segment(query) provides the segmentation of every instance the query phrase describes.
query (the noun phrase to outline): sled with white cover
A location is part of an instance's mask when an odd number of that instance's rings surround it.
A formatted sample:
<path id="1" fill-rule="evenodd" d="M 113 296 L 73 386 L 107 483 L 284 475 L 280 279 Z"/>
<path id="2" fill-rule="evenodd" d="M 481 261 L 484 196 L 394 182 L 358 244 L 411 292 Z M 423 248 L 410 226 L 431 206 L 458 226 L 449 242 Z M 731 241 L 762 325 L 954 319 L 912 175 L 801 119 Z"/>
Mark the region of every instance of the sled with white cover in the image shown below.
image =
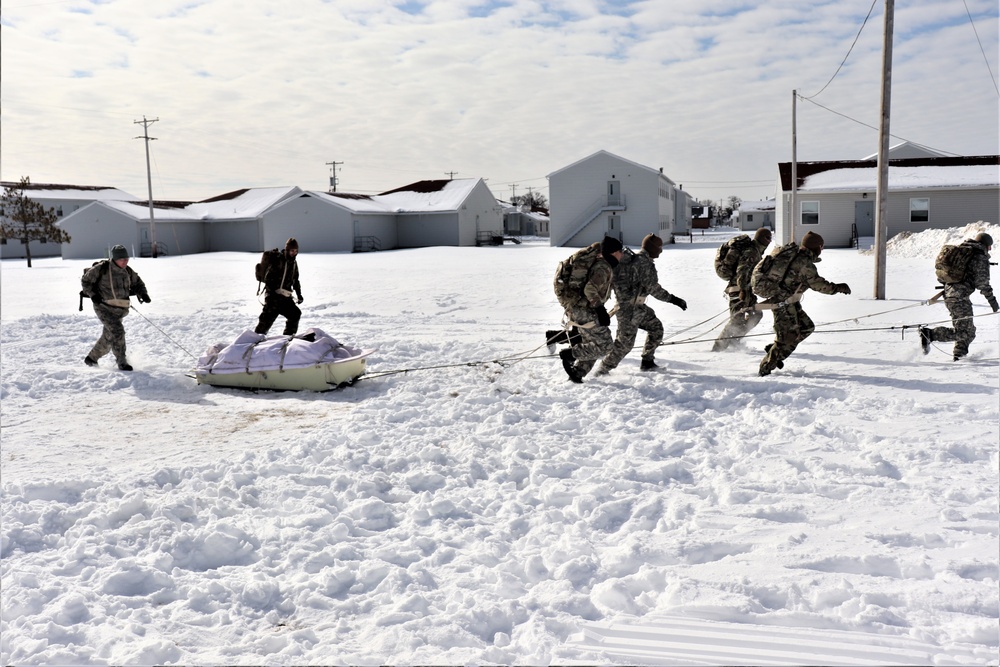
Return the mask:
<path id="1" fill-rule="evenodd" d="M 360 349 L 345 345 L 318 329 L 313 328 L 294 336 L 267 337 L 250 330 L 243 332 L 232 344 L 220 343 L 210 347 L 198 362 L 194 375 L 199 384 L 250 389 L 327 391 L 352 382 L 366 371 L 366 358 L 376 349 Z"/>

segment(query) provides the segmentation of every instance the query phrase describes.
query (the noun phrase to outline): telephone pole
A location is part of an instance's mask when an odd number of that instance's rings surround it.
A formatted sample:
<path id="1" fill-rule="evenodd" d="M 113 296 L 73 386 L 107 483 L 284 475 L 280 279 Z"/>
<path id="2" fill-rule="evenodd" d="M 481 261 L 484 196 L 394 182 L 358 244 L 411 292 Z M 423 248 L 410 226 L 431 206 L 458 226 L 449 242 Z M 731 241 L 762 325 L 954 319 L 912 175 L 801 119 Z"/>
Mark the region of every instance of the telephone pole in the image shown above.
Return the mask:
<path id="1" fill-rule="evenodd" d="M 345 163 L 343 162 L 332 161 L 325 164 L 331 167 L 330 186 L 329 193 L 335 193 L 337 190 L 337 176 L 336 178 L 337 165 L 341 165 Z"/>
<path id="2" fill-rule="evenodd" d="M 877 202 L 875 222 L 875 275 L 874 298 L 880 300 L 886 299 L 885 289 L 886 271 L 885 265 L 888 219 L 888 163 L 889 159 L 891 79 L 892 51 L 894 11 L 894 0 L 885 0 L 885 7 L 881 102 L 881 118 L 879 134 L 879 145 L 877 161 L 878 176 L 877 181 Z"/>
<path id="3" fill-rule="evenodd" d="M 453 180 L 455 175 L 459 172 L 450 171 L 452 172 L 444 172 L 449 176 L 449 180 Z"/>
<path id="4" fill-rule="evenodd" d="M 149 120 L 144 116 L 142 121 L 134 121 L 134 124 L 142 124 L 144 128 L 144 136 L 134 138 L 138 138 L 144 139 L 147 169 L 148 202 L 150 222 L 150 230 L 151 254 L 154 259 L 158 256 L 155 231 L 154 209 L 151 182 L 151 176 L 149 150 L 149 141 L 157 139 L 154 137 L 149 137 L 148 132 L 148 126 L 153 123 L 158 121 L 158 118 Z"/>

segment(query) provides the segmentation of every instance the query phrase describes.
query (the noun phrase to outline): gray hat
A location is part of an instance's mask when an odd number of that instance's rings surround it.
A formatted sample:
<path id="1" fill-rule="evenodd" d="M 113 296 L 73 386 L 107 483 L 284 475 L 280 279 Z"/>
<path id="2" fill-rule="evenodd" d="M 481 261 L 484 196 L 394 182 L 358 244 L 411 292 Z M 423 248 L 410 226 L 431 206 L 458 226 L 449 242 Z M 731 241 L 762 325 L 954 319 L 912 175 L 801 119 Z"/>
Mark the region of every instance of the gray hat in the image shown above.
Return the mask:
<path id="1" fill-rule="evenodd" d="M 112 260 L 126 259 L 130 258 L 127 250 L 124 245 L 119 244 L 114 246 L 111 251 L 111 256 Z"/>

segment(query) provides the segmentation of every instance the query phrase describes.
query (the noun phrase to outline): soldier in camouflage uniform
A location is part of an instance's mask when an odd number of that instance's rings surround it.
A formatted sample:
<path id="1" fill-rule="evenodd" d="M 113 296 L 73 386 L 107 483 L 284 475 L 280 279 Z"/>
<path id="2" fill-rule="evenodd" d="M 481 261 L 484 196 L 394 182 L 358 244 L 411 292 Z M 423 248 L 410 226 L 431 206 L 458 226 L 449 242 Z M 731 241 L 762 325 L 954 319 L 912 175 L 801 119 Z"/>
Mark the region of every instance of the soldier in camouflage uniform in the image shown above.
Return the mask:
<path id="1" fill-rule="evenodd" d="M 730 320 L 713 345 L 712 351 L 721 351 L 725 350 L 748 333 L 760 323 L 764 313 L 754 307 L 758 301 L 750 286 L 750 280 L 754 268 L 761 259 L 772 238 L 771 230 L 762 226 L 754 234 L 753 241 L 742 253 L 737 262 L 735 274 L 726 286 L 725 293 L 729 300 Z"/>
<path id="2" fill-rule="evenodd" d="M 132 371 L 133 367 L 127 362 L 125 332 L 122 321 L 129 312 L 131 295 L 135 295 L 142 304 L 151 302 L 145 285 L 137 273 L 128 266 L 129 257 L 125 246 L 117 245 L 112 248 L 111 259 L 99 262 L 84 273 L 81 283 L 83 294 L 92 300 L 95 312 L 103 326 L 103 333 L 84 360 L 88 366 L 98 366 L 98 360 L 109 352 L 113 351 L 119 370 Z"/>
<path id="3" fill-rule="evenodd" d="M 832 283 L 819 276 L 815 264 L 821 261 L 819 257 L 824 245 L 823 237 L 813 232 L 808 232 L 804 237 L 781 282 L 779 293 L 764 302 L 773 305 L 775 340 L 765 348 L 766 353 L 759 366 L 759 376 L 767 376 L 776 368 L 783 368 L 783 360 L 790 356 L 797 346 L 815 330 L 815 325 L 800 305 L 801 295 L 809 288 L 824 294 L 850 294 L 852 289 L 845 283 Z"/>
<path id="4" fill-rule="evenodd" d="M 969 346 L 976 336 L 971 299 L 971 294 L 978 289 L 992 308 L 993 312 L 997 312 L 1000 306 L 990 284 L 989 254 L 994 240 L 989 234 L 981 233 L 974 238 L 965 241 L 961 244 L 968 247 L 972 254 L 965 271 L 965 277 L 961 282 L 945 284 L 944 289 L 944 301 L 952 320 L 953 327 L 920 328 L 921 345 L 925 354 L 929 352 L 930 343 L 934 341 L 947 342 L 954 341 L 953 360 L 957 361 L 968 354 Z"/>
<path id="5" fill-rule="evenodd" d="M 621 361 L 632 349 L 639 329 L 646 331 L 647 335 L 642 351 L 640 371 L 649 371 L 658 367 L 654 359 L 654 355 L 663 338 L 663 326 L 653 310 L 645 304 L 647 297 L 651 296 L 686 310 L 687 305 L 684 300 L 673 295 L 659 285 L 657 271 L 653 261 L 662 253 L 663 240 L 654 234 L 649 234 L 642 240 L 642 249 L 636 254 L 629 252 L 615 269 L 613 287 L 617 304 L 617 335 L 612 349 L 603 360 L 596 374 L 605 375 L 618 366 Z"/>
<path id="6" fill-rule="evenodd" d="M 562 350 L 560 354 L 564 369 L 572 382 L 580 383 L 597 361 L 611 349 L 613 340 L 610 330 L 610 317 L 604 305 L 610 297 L 614 270 L 622 256 L 623 247 L 620 241 L 611 237 L 605 237 L 601 243 L 601 253 L 592 266 L 582 289 L 582 296 L 575 305 L 566 310 L 566 318 L 576 326 L 579 338 L 574 339 L 570 347 Z"/>
<path id="7" fill-rule="evenodd" d="M 280 256 L 274 264 L 268 268 L 264 281 L 265 289 L 265 302 L 255 330 L 257 334 L 266 335 L 278 316 L 284 316 L 286 320 L 282 335 L 289 336 L 296 334 L 301 316 L 301 311 L 296 304 L 301 304 L 303 300 L 296 257 L 299 251 L 299 246 L 296 238 L 288 238 Z M 296 297 L 293 301 L 293 290 Z"/>

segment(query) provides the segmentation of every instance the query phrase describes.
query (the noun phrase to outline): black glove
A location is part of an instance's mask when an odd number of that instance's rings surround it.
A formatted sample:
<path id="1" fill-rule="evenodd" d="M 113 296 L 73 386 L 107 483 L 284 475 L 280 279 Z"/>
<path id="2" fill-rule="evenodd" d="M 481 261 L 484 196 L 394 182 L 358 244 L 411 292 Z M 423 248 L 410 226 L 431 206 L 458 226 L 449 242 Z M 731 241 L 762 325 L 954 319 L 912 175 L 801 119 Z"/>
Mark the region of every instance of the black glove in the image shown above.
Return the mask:
<path id="1" fill-rule="evenodd" d="M 297 297 L 297 304 L 302 304 L 303 302 L 303 298 L 301 294 L 298 294 Z"/>
<path id="2" fill-rule="evenodd" d="M 668 298 L 667 302 L 678 307 L 682 310 L 686 310 L 687 306 L 686 301 L 679 297 L 672 295 Z"/>
<path id="3" fill-rule="evenodd" d="M 151 303 L 151 299 L 148 294 L 149 293 L 144 293 L 137 295 L 137 298 L 140 303 Z"/>
<path id="4" fill-rule="evenodd" d="M 987 300 L 994 313 L 1000 311 L 1000 303 L 999 305 L 996 296 L 992 296 Z"/>
<path id="5" fill-rule="evenodd" d="M 103 300 L 100 294 L 93 294 L 90 298 L 95 306 L 103 303 Z"/>
<path id="6" fill-rule="evenodd" d="M 608 312 L 603 304 L 598 304 L 595 309 L 597 321 L 599 325 L 604 326 L 610 326 L 611 322 L 610 316 Z"/>
<path id="7" fill-rule="evenodd" d="M 840 283 L 835 285 L 835 293 L 850 295 L 851 293 L 851 289 L 848 284 L 844 283 Z"/>

